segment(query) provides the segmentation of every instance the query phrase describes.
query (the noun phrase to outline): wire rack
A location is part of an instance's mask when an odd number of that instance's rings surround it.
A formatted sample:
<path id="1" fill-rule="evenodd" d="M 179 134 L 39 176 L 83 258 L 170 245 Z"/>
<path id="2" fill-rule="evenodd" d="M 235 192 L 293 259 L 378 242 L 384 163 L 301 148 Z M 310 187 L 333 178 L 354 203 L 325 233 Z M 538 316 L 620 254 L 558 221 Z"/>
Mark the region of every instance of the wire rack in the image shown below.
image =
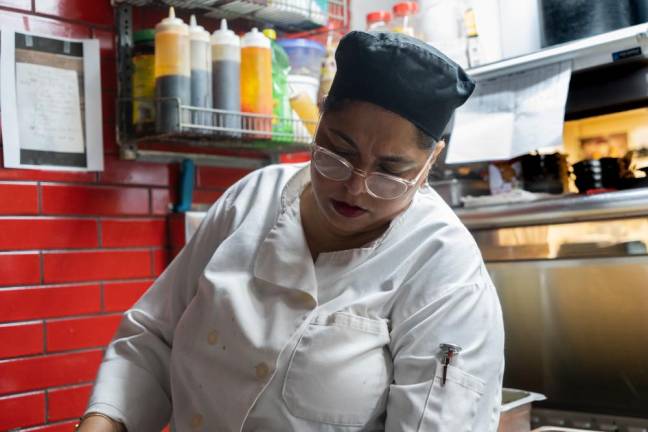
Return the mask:
<path id="1" fill-rule="evenodd" d="M 120 100 L 118 104 L 118 114 L 131 116 L 133 106 L 145 107 L 149 110 L 164 111 L 164 122 L 160 121 L 156 125 L 153 121 L 139 124 L 146 126 L 145 132 L 138 131 L 133 127 L 119 133 L 120 142 L 133 144 L 142 139 L 150 140 L 155 138 L 163 140 L 170 138 L 174 140 L 210 147 L 230 148 L 234 147 L 256 149 L 260 148 L 291 149 L 309 149 L 318 121 L 305 121 L 295 117 L 279 117 L 268 115 L 190 106 L 181 104 L 178 98 L 161 98 L 155 99 L 129 98 Z"/>
<path id="2" fill-rule="evenodd" d="M 299 31 L 310 30 L 331 24 L 338 28 L 346 28 L 348 24 L 347 0 L 112 0 L 115 5 L 124 4 L 139 6 L 153 5 L 158 6 L 173 6 L 178 8 L 200 10 L 204 11 L 206 17 L 233 19 L 243 18 L 262 22 L 273 25 L 280 29 L 290 31 Z"/>

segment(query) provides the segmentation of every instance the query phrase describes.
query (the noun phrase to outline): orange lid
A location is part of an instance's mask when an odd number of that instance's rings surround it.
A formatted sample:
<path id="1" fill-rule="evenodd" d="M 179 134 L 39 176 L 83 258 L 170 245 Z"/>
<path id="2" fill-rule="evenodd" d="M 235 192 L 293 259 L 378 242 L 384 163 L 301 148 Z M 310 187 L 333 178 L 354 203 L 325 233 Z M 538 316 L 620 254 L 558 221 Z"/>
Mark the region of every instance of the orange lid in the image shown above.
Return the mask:
<path id="1" fill-rule="evenodd" d="M 403 2 L 395 4 L 392 9 L 394 13 L 394 15 L 402 17 L 403 16 L 412 15 L 418 12 L 419 9 L 418 2 L 409 1 L 407 2 Z"/>
<path id="2" fill-rule="evenodd" d="M 382 10 L 378 10 L 380 11 L 375 11 L 371 12 L 366 15 L 366 22 L 377 22 L 382 21 L 387 22 L 391 21 L 392 17 L 392 14 L 388 11 Z"/>

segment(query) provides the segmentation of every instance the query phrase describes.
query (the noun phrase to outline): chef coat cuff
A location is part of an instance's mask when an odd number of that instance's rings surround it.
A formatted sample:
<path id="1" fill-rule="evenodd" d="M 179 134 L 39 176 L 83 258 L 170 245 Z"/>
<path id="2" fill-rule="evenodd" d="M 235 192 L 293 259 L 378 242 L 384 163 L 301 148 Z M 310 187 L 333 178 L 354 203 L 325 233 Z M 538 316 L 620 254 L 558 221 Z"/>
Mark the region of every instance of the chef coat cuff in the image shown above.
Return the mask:
<path id="1" fill-rule="evenodd" d="M 106 373 L 110 378 L 97 380 L 86 412 L 96 411 L 107 415 L 125 425 L 128 432 L 159 432 L 168 423 L 171 412 L 170 401 L 159 385 L 143 373 L 131 373 L 129 377 Z"/>
<path id="2" fill-rule="evenodd" d="M 89 405 L 84 414 L 85 416 L 89 413 L 98 413 L 105 414 L 113 420 L 122 423 L 126 423 L 124 421 L 125 417 L 121 410 L 107 403 L 98 402 L 93 404 Z"/>

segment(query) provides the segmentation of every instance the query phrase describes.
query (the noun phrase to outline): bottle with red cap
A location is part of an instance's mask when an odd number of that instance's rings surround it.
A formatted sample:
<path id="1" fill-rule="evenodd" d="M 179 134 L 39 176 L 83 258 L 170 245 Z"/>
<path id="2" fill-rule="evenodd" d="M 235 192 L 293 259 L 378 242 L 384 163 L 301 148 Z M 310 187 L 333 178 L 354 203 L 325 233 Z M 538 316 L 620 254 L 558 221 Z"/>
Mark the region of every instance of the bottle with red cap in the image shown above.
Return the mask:
<path id="1" fill-rule="evenodd" d="M 389 31 L 389 25 L 392 19 L 392 15 L 389 11 L 381 10 L 371 12 L 366 15 L 366 31 Z"/>
<path id="2" fill-rule="evenodd" d="M 390 27 L 391 31 L 402 33 L 412 36 L 418 35 L 414 25 L 415 17 L 419 10 L 419 6 L 417 2 L 411 1 L 396 3 L 392 9 L 394 18 Z"/>

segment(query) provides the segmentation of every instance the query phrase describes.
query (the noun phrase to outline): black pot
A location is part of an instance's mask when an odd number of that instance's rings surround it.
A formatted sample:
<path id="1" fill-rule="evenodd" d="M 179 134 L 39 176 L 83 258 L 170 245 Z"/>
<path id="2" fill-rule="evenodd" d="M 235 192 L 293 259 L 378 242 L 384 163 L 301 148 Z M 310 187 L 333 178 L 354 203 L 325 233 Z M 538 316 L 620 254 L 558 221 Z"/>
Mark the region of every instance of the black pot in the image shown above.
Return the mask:
<path id="1" fill-rule="evenodd" d="M 576 177 L 575 183 L 580 193 L 584 193 L 592 189 L 616 189 L 620 188 L 620 182 L 623 170 L 623 164 L 621 159 L 608 157 L 597 160 L 583 160 L 573 165 L 573 171 Z"/>
<path id="2" fill-rule="evenodd" d="M 630 0 L 541 0 L 543 31 L 543 46 L 549 46 L 587 37 L 629 26 L 633 24 L 633 15 Z"/>
<path id="3" fill-rule="evenodd" d="M 566 190 L 568 182 L 568 169 L 566 160 L 566 156 L 559 153 L 551 154 L 532 154 L 526 155 L 520 158 L 522 169 L 523 186 L 526 191 L 559 194 Z"/>

